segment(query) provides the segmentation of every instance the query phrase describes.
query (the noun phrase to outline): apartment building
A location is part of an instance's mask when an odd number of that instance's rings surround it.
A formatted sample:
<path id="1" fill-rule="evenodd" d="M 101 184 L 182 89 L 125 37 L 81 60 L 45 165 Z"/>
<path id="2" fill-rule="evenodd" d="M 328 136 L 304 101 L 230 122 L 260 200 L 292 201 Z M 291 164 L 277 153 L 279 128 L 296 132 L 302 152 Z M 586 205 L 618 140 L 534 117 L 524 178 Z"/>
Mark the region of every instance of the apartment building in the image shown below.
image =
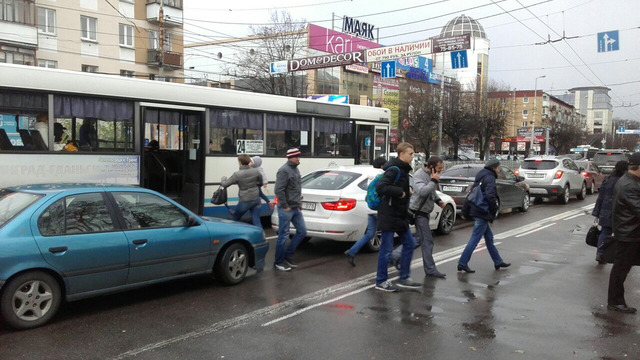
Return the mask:
<path id="1" fill-rule="evenodd" d="M 602 86 L 596 86 L 592 87 L 578 87 L 570 89 L 568 94 L 558 95 L 562 100 L 574 106 L 581 113 L 586 114 L 586 127 L 589 134 L 609 133 L 610 135 L 613 131 L 613 108 L 611 102 L 611 97 L 608 93 L 612 89 Z"/>
<path id="2" fill-rule="evenodd" d="M 0 62 L 56 68 L 77 71 L 94 72 L 157 80 L 183 82 L 183 31 L 182 0 L 0 0 Z M 163 21 L 158 21 L 161 7 L 164 14 Z"/>

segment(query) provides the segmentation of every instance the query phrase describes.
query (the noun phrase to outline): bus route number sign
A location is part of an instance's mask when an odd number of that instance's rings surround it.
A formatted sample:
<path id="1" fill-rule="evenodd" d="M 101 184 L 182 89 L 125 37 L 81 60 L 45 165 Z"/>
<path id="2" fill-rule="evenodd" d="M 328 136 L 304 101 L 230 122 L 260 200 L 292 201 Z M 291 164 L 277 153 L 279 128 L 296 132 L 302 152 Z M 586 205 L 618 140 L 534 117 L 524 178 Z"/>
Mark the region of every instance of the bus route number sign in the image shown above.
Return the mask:
<path id="1" fill-rule="evenodd" d="M 238 139 L 236 145 L 237 154 L 258 155 L 263 155 L 263 140 L 252 140 Z"/>

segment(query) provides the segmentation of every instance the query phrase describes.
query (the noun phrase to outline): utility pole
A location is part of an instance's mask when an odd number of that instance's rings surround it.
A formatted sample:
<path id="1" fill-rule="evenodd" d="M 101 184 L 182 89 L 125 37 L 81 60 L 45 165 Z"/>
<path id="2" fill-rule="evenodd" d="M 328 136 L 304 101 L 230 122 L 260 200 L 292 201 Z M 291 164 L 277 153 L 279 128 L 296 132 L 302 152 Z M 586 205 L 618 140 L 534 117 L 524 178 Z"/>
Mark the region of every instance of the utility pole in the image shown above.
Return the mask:
<path id="1" fill-rule="evenodd" d="M 440 98 L 440 115 L 438 121 L 438 137 L 437 152 L 437 156 L 442 156 L 442 140 L 443 118 L 443 102 L 444 94 L 445 72 L 445 58 L 444 53 L 441 53 L 443 61 L 442 72 Z M 458 154 L 453 154 L 456 155 Z"/>
<path id="2" fill-rule="evenodd" d="M 159 26 L 159 33 L 158 37 L 159 37 L 158 41 L 159 47 L 157 55 L 158 55 L 159 74 L 159 78 L 164 82 L 164 41 L 165 31 L 164 18 L 163 1 L 165 0 L 160 0 L 160 5 L 158 18 Z"/>

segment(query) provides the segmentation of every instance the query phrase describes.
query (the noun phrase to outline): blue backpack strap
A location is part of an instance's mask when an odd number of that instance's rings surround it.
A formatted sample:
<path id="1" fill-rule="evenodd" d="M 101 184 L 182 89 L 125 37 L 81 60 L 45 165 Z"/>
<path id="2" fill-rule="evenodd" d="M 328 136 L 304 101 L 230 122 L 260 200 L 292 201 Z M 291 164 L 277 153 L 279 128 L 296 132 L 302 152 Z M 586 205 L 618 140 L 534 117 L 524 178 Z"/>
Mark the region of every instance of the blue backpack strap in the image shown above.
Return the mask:
<path id="1" fill-rule="evenodd" d="M 399 180 L 400 177 L 402 173 L 401 171 L 403 171 L 397 166 L 391 166 L 386 170 L 392 169 L 396 169 L 397 171 L 397 175 L 396 173 L 395 179 L 393 184 L 395 185 Z"/>

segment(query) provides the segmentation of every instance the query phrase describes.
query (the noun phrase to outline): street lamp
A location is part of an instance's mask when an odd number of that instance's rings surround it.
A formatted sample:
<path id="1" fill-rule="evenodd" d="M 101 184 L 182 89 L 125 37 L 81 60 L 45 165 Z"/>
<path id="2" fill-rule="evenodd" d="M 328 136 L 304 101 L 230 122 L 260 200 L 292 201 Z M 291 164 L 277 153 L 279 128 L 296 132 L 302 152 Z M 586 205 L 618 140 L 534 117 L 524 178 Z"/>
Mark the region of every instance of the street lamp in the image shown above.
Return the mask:
<path id="1" fill-rule="evenodd" d="M 534 93 L 534 102 L 533 117 L 531 123 L 531 136 L 530 149 L 530 153 L 533 153 L 534 144 L 535 132 L 535 128 L 534 126 L 536 118 L 537 98 L 537 80 L 541 78 L 546 78 L 546 74 L 535 78 Z"/>

